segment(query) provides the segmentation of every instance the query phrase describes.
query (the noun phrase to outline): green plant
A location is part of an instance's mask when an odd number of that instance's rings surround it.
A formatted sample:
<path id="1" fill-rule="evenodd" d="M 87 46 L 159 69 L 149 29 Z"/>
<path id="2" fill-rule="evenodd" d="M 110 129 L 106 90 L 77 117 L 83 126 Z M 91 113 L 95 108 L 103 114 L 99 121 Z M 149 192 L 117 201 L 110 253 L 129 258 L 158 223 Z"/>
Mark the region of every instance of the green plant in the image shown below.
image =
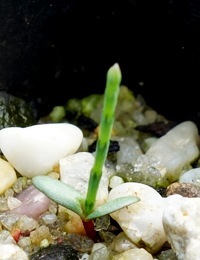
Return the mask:
<path id="1" fill-rule="evenodd" d="M 139 198 L 132 196 L 128 196 L 109 201 L 102 205 L 95 208 L 95 202 L 98 189 L 102 174 L 102 168 L 105 162 L 108 152 L 110 141 L 111 133 L 115 116 L 115 113 L 121 80 L 121 72 L 118 64 L 116 63 L 108 70 L 107 74 L 106 87 L 104 97 L 104 101 L 102 114 L 99 131 L 99 137 L 98 137 L 94 164 L 91 170 L 86 197 L 72 187 L 60 181 L 47 176 L 37 176 L 32 178 L 33 185 L 51 199 L 57 203 L 71 210 L 79 215 L 83 221 L 84 225 L 91 220 L 113 212 L 138 201 L 139 201 Z"/>

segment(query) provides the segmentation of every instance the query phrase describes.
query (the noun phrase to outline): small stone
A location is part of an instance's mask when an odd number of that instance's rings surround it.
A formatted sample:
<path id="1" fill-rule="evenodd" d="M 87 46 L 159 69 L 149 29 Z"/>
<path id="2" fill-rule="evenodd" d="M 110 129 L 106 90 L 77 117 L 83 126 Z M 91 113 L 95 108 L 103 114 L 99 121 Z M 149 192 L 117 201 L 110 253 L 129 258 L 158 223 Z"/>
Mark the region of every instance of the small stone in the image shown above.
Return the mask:
<path id="1" fill-rule="evenodd" d="M 196 185 L 200 186 L 200 169 L 199 167 L 197 168 L 192 169 L 188 171 L 187 171 L 180 176 L 179 181 L 179 182 L 184 183 L 192 183 Z"/>
<path id="2" fill-rule="evenodd" d="M 28 256 L 18 245 L 12 244 L 0 244 L 0 253 L 1 251 L 0 259 L 3 260 L 9 260 L 7 259 L 12 260 L 10 259 L 15 260 L 28 260 Z"/>
<path id="3" fill-rule="evenodd" d="M 124 232 L 122 232 L 118 234 L 114 239 L 111 245 L 111 249 L 115 251 L 116 252 L 121 253 L 127 251 L 131 249 L 136 248 L 136 245 L 130 241 L 127 236 L 126 236 Z"/>
<path id="4" fill-rule="evenodd" d="M 79 215 L 70 210 L 64 208 L 65 211 L 68 215 L 68 219 L 65 224 L 64 226 L 64 230 L 68 233 L 69 233 L 84 235 L 85 237 L 86 233 L 83 224 L 82 220 Z M 63 207 L 62 206 L 58 206 L 60 207 L 58 208 L 62 210 Z"/>
<path id="5" fill-rule="evenodd" d="M 124 181 L 121 177 L 117 176 L 114 176 L 110 178 L 109 185 L 110 188 L 113 188 L 123 183 L 124 183 Z"/>
<path id="6" fill-rule="evenodd" d="M 134 163 L 138 157 L 138 156 L 142 154 L 142 151 L 137 141 L 133 139 L 131 135 L 130 137 L 121 137 L 119 138 L 115 137 L 115 140 L 117 140 L 119 144 L 120 148 L 120 149 L 117 153 L 117 162 L 118 164 L 129 163 Z"/>
<path id="7" fill-rule="evenodd" d="M 16 243 L 13 237 L 9 231 L 5 230 L 1 230 L 0 233 L 0 244 L 14 244 Z"/>
<path id="8" fill-rule="evenodd" d="M 107 247 L 102 243 L 95 243 L 93 246 L 90 256 L 90 259 L 92 260 L 96 260 L 100 259 L 109 260 L 109 251 Z"/>
<path id="9" fill-rule="evenodd" d="M 192 121 L 186 121 L 179 124 L 173 128 L 163 136 L 158 139 L 154 142 L 145 155 L 151 158 L 158 162 L 157 169 L 162 173 L 163 177 L 171 183 L 178 180 L 180 176 L 182 169 L 186 166 L 190 165 L 194 160 L 198 158 L 199 154 L 199 147 L 198 149 L 199 139 L 198 128 Z"/>
<path id="10" fill-rule="evenodd" d="M 80 145 L 82 141 L 83 136 L 82 132 L 79 128 L 74 125 L 66 123 L 54 123 L 50 124 L 40 124 L 27 127 L 23 128 L 19 127 L 10 127 L 0 130 L 0 148 L 2 152 L 11 165 L 23 176 L 30 178 L 39 175 L 44 175 L 52 171 L 57 166 L 60 159 L 65 157 L 76 152 Z"/>
<path id="11" fill-rule="evenodd" d="M 114 256 L 113 256 L 112 260 L 123 260 L 121 259 L 126 260 L 134 259 L 141 260 L 153 260 L 153 259 L 152 255 L 145 250 L 146 249 L 140 248 L 133 248 L 135 249 L 131 249 L 122 253 L 118 254 Z"/>
<path id="12" fill-rule="evenodd" d="M 166 195 L 167 197 L 174 194 L 178 194 L 183 196 L 184 197 L 200 197 L 200 186 L 195 185 L 191 183 L 181 183 L 175 182 L 168 186 L 166 190 Z"/>
<path id="13" fill-rule="evenodd" d="M 69 233 L 65 235 L 66 241 L 66 243 L 70 244 L 73 248 L 79 252 L 83 253 L 90 252 L 91 252 L 92 248 L 94 244 L 94 241 L 87 236 L 80 235 L 78 234 Z"/>
<path id="14" fill-rule="evenodd" d="M 199 212 L 200 204 L 200 198 L 187 198 L 180 195 L 171 195 L 165 199 L 168 204 L 165 208 L 163 214 L 163 225 L 167 238 L 167 240 L 171 246 L 176 255 L 179 260 L 199 260 L 200 258 L 199 242 L 200 234 L 200 210 Z"/>
<path id="15" fill-rule="evenodd" d="M 1 158 L 0 159 L 0 190 L 0 194 L 2 194 L 14 184 L 17 179 L 16 173 L 13 167 L 6 161 Z"/>
<path id="16" fill-rule="evenodd" d="M 69 245 L 60 244 L 57 244 L 53 245 L 49 245 L 48 247 L 40 249 L 38 252 L 30 256 L 30 260 L 48 260 L 52 259 L 61 260 L 65 259 L 72 260 L 77 260 L 79 259 L 77 253 L 77 251 L 73 249 L 73 247 Z"/>
<path id="17" fill-rule="evenodd" d="M 12 213 L 16 214 L 29 216 L 31 218 L 38 219 L 41 214 L 48 210 L 49 206 L 50 206 L 51 200 L 45 195 L 37 189 L 32 185 L 29 186 L 29 187 L 25 189 L 20 193 L 16 196 L 16 199 L 21 202 L 18 206 L 7 211 L 8 213 Z"/>
<path id="18" fill-rule="evenodd" d="M 108 197 L 108 201 L 118 198 L 126 196 L 134 196 L 139 197 L 140 201 L 123 208 L 112 213 L 109 215 L 119 224 L 126 235 L 137 247 L 142 247 L 151 253 L 156 253 L 162 246 L 166 241 L 166 236 L 163 228 L 162 219 L 162 214 L 164 209 L 165 203 L 162 197 L 156 190 L 145 184 L 132 182 L 130 182 L 119 185 L 111 190 Z"/>
<path id="19" fill-rule="evenodd" d="M 61 181 L 73 187 L 84 195 L 86 196 L 91 169 L 92 169 L 94 162 L 94 157 L 91 153 L 85 152 L 78 152 L 78 153 L 71 155 L 67 156 L 66 158 L 62 158 L 59 162 L 60 166 L 60 177 Z M 109 181 L 108 177 L 108 173 L 105 167 L 103 167 L 102 174 L 97 194 L 95 206 L 97 206 L 101 205 L 106 202 L 108 195 L 108 185 Z"/>
<path id="20" fill-rule="evenodd" d="M 177 260 L 177 258 L 173 250 L 171 249 L 166 249 L 168 250 L 163 250 L 158 256 L 158 260 Z"/>
<path id="21" fill-rule="evenodd" d="M 7 206 L 8 204 L 9 209 L 11 209 L 11 210 L 21 205 L 21 201 L 16 198 L 12 197 L 8 197 L 7 202 Z"/>
<path id="22" fill-rule="evenodd" d="M 32 246 L 30 237 L 21 236 L 19 239 L 19 241 L 17 243 L 18 247 L 19 245 L 21 249 L 22 248 L 29 256 L 34 252 L 36 251 L 33 251 L 38 249 L 36 249 Z"/>
<path id="23" fill-rule="evenodd" d="M 39 227 L 35 230 L 30 233 L 30 237 L 32 244 L 39 246 L 40 246 L 42 241 L 45 239 L 47 239 L 50 243 L 52 240 L 52 236 L 51 236 L 49 228 L 46 226 L 41 226 Z"/>

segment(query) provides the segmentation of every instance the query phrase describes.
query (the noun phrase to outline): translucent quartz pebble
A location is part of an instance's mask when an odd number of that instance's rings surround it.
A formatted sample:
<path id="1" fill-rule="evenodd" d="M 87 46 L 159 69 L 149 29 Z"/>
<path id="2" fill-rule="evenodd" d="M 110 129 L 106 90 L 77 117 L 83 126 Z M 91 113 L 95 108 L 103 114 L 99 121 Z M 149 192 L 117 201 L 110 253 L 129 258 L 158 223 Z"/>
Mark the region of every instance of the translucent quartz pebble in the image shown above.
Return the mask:
<path id="1" fill-rule="evenodd" d="M 90 173 L 92 167 L 94 163 L 94 157 L 91 153 L 85 152 L 78 152 L 78 153 L 68 156 L 64 158 L 59 161 L 60 169 L 60 177 L 61 181 L 73 187 L 84 195 L 86 195 L 87 191 Z M 103 167 L 102 176 L 99 186 L 97 194 L 96 202 L 96 206 L 100 205 L 106 202 L 108 194 L 108 184 L 109 182 L 108 175 L 107 171 L 105 167 Z"/>
<path id="2" fill-rule="evenodd" d="M 200 258 L 199 242 L 200 236 L 200 198 L 191 198 L 183 197 L 180 195 L 170 195 L 166 200 L 166 206 L 163 213 L 163 224 L 167 237 L 167 239 L 176 255 L 178 260 L 199 260 Z"/>
<path id="3" fill-rule="evenodd" d="M 15 244 L 16 242 L 10 232 L 11 231 L 5 230 L 1 230 L 0 233 L 0 244 Z"/>
<path id="4" fill-rule="evenodd" d="M 120 232 L 113 240 L 110 247 L 111 247 L 112 250 L 116 252 L 121 253 L 129 250 L 135 248 L 137 248 L 137 246 L 131 242 L 125 234 L 124 232 Z"/>
<path id="5" fill-rule="evenodd" d="M 104 260 L 102 259 L 108 260 L 109 258 L 109 251 L 106 246 L 105 244 L 101 243 L 95 243 L 93 246 L 93 247 L 91 251 L 90 258 L 88 259 L 93 260 L 101 259 Z"/>
<path id="6" fill-rule="evenodd" d="M 198 147 L 199 141 L 199 136 L 197 127 L 192 121 L 186 121 L 181 123 L 173 128 L 163 136 L 153 143 L 151 147 L 148 150 L 145 155 L 153 159 L 158 162 L 157 168 L 162 174 L 171 183 L 179 179 L 182 170 L 184 166 L 190 165 L 199 155 L 199 151 Z"/>
<path id="7" fill-rule="evenodd" d="M 28 256 L 18 245 L 12 244 L 0 244 L 0 259 L 3 260 L 20 260 L 18 259 L 23 260 L 28 260 Z"/>
<path id="8" fill-rule="evenodd" d="M 192 183 L 196 185 L 200 186 L 200 168 L 195 168 L 193 169 L 192 169 L 186 172 L 182 175 L 180 176 L 179 181 L 181 183 Z"/>
<path id="9" fill-rule="evenodd" d="M 162 219 L 162 213 L 164 209 L 165 203 L 161 195 L 154 189 L 147 185 L 139 183 L 132 182 L 128 182 L 117 186 L 111 190 L 108 197 L 108 201 L 125 196 L 135 196 L 140 198 L 140 201 L 130 205 L 129 206 L 116 211 L 110 214 L 113 219 L 118 222 L 124 232 L 131 241 L 139 247 L 142 245 L 145 249 L 151 253 L 154 253 L 158 251 L 166 241 L 166 236 L 163 228 Z"/>
<path id="10" fill-rule="evenodd" d="M 6 158 L 15 169 L 23 176 L 30 178 L 37 175 L 43 175 L 53 170 L 53 167 L 57 166 L 59 159 L 64 157 L 77 151 L 82 141 L 83 134 L 79 128 L 71 124 L 65 123 L 53 124 L 41 124 L 23 128 L 19 127 L 11 127 L 0 130 L 0 148 L 2 152 Z"/>
<path id="11" fill-rule="evenodd" d="M 134 259 L 141 260 L 153 260 L 153 259 L 152 255 L 145 250 L 146 249 L 140 248 L 133 248 L 135 249 L 131 249 L 122 253 L 118 254 L 114 256 L 113 256 L 112 260 L 123 260 L 121 259 L 126 260 Z"/>
<path id="12" fill-rule="evenodd" d="M 159 259 L 160 260 L 177 260 L 177 258 L 173 250 L 171 248 L 169 249 L 163 250 L 159 255 L 158 257 L 160 257 L 155 259 L 155 260 Z"/>
<path id="13" fill-rule="evenodd" d="M 36 219 L 43 213 L 48 210 L 49 206 L 50 206 L 51 200 L 41 192 L 32 185 L 29 186 L 29 187 L 24 190 L 19 194 L 15 197 L 22 203 L 19 206 L 8 211 L 7 212 L 21 215 L 25 215 L 32 218 Z"/>
<path id="14" fill-rule="evenodd" d="M 118 141 L 120 148 L 120 149 L 117 153 L 117 164 L 130 163 L 134 163 L 136 160 L 138 156 L 142 154 L 142 151 L 138 143 L 130 136 L 131 137 L 126 137 L 116 138 L 114 139 Z"/>
<path id="15" fill-rule="evenodd" d="M 16 173 L 13 167 L 6 161 L 0 158 L 0 194 L 4 193 L 4 192 L 12 186 L 17 179 Z"/>

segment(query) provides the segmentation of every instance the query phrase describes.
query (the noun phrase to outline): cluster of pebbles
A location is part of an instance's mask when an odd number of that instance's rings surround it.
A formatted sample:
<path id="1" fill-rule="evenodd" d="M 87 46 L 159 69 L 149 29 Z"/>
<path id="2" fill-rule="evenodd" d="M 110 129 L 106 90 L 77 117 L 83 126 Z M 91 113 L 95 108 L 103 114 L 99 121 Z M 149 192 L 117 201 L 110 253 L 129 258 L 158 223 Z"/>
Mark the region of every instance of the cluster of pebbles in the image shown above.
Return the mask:
<path id="1" fill-rule="evenodd" d="M 70 100 L 64 108 L 65 116 L 60 118 L 60 122 L 53 122 L 50 115 L 40 120 L 37 125 L 26 127 L 11 127 L 0 130 L 0 147 L 2 154 L 0 160 L 0 259 L 20 260 L 49 259 L 109 259 L 114 260 L 127 259 L 149 260 L 153 259 L 164 260 L 200 260 L 200 253 L 198 249 L 200 238 L 200 172 L 199 151 L 200 139 L 197 126 L 191 120 L 179 123 L 171 122 L 146 105 L 145 101 L 140 97 L 135 98 L 132 92 L 126 87 L 122 85 L 120 92 L 109 152 L 98 191 L 95 206 L 99 206 L 110 200 L 125 196 L 135 196 L 139 198 L 138 202 L 95 220 L 95 228 L 97 235 L 97 241 L 93 241 L 86 236 L 83 225 L 79 216 L 52 201 L 32 185 L 32 177 L 39 175 L 48 175 L 70 185 L 86 196 L 90 171 L 93 165 L 95 149 L 91 150 L 92 145 L 96 142 L 102 106 L 102 95 L 93 95 L 82 100 Z"/>

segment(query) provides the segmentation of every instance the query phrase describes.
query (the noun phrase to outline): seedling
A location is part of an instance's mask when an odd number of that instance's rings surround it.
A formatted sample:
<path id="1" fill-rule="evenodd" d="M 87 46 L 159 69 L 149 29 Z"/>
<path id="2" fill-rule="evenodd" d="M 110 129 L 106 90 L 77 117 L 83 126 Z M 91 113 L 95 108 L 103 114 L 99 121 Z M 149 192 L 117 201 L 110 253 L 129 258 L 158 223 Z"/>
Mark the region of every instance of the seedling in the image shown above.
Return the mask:
<path id="1" fill-rule="evenodd" d="M 94 164 L 91 170 L 86 197 L 71 186 L 60 181 L 47 176 L 37 176 L 32 178 L 33 185 L 53 201 L 71 210 L 79 215 L 83 221 L 84 225 L 91 220 L 113 212 L 140 200 L 138 197 L 130 196 L 123 197 L 109 201 L 102 205 L 97 207 L 95 207 L 96 196 L 102 175 L 102 169 L 106 159 L 108 151 L 112 129 L 115 117 L 115 111 L 119 93 L 119 89 L 121 81 L 121 72 L 118 64 L 116 63 L 108 70 L 107 74 L 106 87 L 104 97 L 104 101 L 101 120 L 99 130 L 99 135 L 96 148 Z"/>

